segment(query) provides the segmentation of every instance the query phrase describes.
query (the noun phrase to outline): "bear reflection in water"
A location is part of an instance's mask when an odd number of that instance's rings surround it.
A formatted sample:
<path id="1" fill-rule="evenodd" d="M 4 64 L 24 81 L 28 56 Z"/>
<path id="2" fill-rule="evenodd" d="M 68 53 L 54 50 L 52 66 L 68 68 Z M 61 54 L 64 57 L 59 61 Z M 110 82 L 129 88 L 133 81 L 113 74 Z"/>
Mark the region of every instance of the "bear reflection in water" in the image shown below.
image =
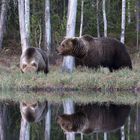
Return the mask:
<path id="1" fill-rule="evenodd" d="M 28 122 L 38 122 L 45 118 L 45 116 L 48 110 L 48 105 L 47 101 L 42 102 L 34 101 L 30 102 L 24 101 L 26 102 L 21 102 L 20 105 L 20 110 L 23 121 L 24 120 Z"/>
<path id="2" fill-rule="evenodd" d="M 93 132 L 107 132 L 115 130 L 123 126 L 130 112 L 130 106 L 126 105 L 116 105 L 112 104 L 108 105 L 88 104 L 86 105 L 77 105 L 75 109 L 75 113 L 68 115 L 69 114 L 64 114 L 57 117 L 57 122 L 64 131 L 65 132 L 71 132 L 80 133 L 89 134 Z"/>

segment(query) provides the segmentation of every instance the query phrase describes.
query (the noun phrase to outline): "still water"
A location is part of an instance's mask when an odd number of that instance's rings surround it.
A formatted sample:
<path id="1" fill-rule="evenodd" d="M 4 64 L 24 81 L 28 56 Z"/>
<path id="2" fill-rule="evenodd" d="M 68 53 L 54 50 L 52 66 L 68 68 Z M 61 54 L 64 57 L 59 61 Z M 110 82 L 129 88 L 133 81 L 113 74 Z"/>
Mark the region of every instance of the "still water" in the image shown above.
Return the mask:
<path id="1" fill-rule="evenodd" d="M 0 96 L 0 140 L 140 140 L 140 108 L 137 103 L 133 104 L 118 104 L 114 103 L 110 101 L 99 102 L 91 99 L 90 102 L 84 100 L 84 102 L 76 101 L 72 98 L 68 97 L 64 95 L 60 95 L 59 101 L 55 101 L 55 95 L 49 95 L 48 101 L 45 95 L 43 99 L 37 98 L 32 98 L 32 96 L 35 97 L 36 94 L 31 95 L 28 92 L 29 98 L 22 98 L 25 94 L 20 92 L 20 98 L 16 98 L 19 94 L 9 94 L 2 92 Z M 42 97 L 42 94 L 37 93 L 37 97 L 41 94 Z M 81 95 L 79 94 L 80 101 L 82 97 L 80 98 Z M 64 100 L 60 100 L 62 96 Z"/>

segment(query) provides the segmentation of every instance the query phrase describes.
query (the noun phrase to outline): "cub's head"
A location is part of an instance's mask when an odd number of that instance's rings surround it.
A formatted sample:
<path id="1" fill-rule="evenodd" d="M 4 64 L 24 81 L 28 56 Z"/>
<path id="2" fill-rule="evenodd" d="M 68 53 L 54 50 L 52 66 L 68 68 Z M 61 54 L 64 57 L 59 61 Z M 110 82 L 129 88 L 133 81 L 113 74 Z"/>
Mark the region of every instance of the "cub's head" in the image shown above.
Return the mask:
<path id="1" fill-rule="evenodd" d="M 67 115 L 69 114 L 64 114 L 57 117 L 57 122 L 60 126 L 63 131 L 64 129 L 64 132 L 79 132 L 84 126 L 85 121 L 84 120 L 85 116 L 81 113 L 74 113 L 76 114 Z"/>
<path id="2" fill-rule="evenodd" d="M 23 73 L 37 72 L 38 68 L 38 61 L 37 63 L 38 59 L 37 60 L 38 56 L 38 55 L 35 49 L 36 48 L 29 48 L 24 52 L 23 53 L 21 56 L 20 61 L 20 68 Z"/>
<path id="3" fill-rule="evenodd" d="M 62 41 L 60 45 L 57 49 L 57 52 L 61 55 L 65 56 L 70 55 L 74 56 L 74 51 L 78 43 L 78 38 L 76 37 L 72 37 L 74 38 L 66 38 Z"/>
<path id="4" fill-rule="evenodd" d="M 26 102 L 21 102 L 20 105 L 20 109 L 21 115 L 23 119 L 29 122 L 35 122 L 33 121 L 37 122 L 41 120 L 44 116 L 47 111 L 47 104 L 46 102 L 42 102 L 34 101 L 30 102 L 24 101 Z"/>

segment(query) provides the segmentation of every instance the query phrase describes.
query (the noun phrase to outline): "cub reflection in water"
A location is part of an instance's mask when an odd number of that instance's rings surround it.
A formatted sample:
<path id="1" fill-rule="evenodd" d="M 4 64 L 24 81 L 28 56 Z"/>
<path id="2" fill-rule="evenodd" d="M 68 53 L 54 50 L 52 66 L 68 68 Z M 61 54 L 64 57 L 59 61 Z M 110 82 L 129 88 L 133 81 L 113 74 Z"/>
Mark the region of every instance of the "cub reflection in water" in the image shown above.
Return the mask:
<path id="1" fill-rule="evenodd" d="M 57 121 L 57 122 L 64 131 L 65 132 L 71 132 L 80 133 L 89 134 L 93 132 L 107 132 L 115 130 L 123 126 L 130 112 L 130 106 L 126 105 L 116 105 L 112 104 L 108 105 L 102 104 L 104 105 L 92 104 L 89 104 L 85 105 L 76 105 L 75 112 L 75 113 L 68 115 L 69 114 L 65 114 L 58 116 Z"/>
<path id="2" fill-rule="evenodd" d="M 47 101 L 42 102 L 34 101 L 30 102 L 24 101 L 26 102 L 20 102 L 20 110 L 23 121 L 24 120 L 28 122 L 38 122 L 45 118 L 45 116 L 48 110 L 48 105 Z"/>

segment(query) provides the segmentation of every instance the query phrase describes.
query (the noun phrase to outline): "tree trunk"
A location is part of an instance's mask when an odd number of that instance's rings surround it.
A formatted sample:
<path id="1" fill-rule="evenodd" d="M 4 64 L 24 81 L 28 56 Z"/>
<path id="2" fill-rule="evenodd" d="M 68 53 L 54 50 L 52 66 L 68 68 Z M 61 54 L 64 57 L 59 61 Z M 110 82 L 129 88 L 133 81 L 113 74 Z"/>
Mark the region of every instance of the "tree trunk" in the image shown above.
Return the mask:
<path id="1" fill-rule="evenodd" d="M 103 0 L 102 7 L 103 12 L 103 16 L 104 28 L 104 37 L 107 37 L 107 23 L 106 10 L 106 0 Z"/>
<path id="2" fill-rule="evenodd" d="M 97 29 L 97 36 L 100 37 L 100 31 L 99 18 L 99 0 L 96 0 L 96 17 Z"/>
<path id="3" fill-rule="evenodd" d="M 107 134 L 108 133 L 104 132 L 104 140 L 107 140 Z"/>
<path id="4" fill-rule="evenodd" d="M 74 104 L 72 100 L 68 99 L 63 102 L 64 113 L 66 114 L 70 114 L 74 113 Z M 75 135 L 72 133 L 67 133 L 66 135 L 66 139 L 69 140 L 75 140 Z"/>
<path id="5" fill-rule="evenodd" d="M 30 124 L 25 120 L 21 119 L 21 125 L 20 132 L 20 136 L 19 140 L 30 140 Z"/>
<path id="6" fill-rule="evenodd" d="M 50 16 L 50 0 L 45 0 L 45 34 L 44 45 L 44 49 L 49 51 L 48 52 L 50 55 L 51 43 L 51 31 Z"/>
<path id="7" fill-rule="evenodd" d="M 83 10 L 84 4 L 84 0 L 82 0 L 81 3 L 81 21 L 80 28 L 80 32 L 79 36 L 81 37 L 82 36 L 83 28 Z"/>
<path id="8" fill-rule="evenodd" d="M 25 22 L 25 28 L 27 37 L 29 40 L 30 34 L 30 0 L 25 0 L 25 18 L 24 16 Z"/>
<path id="9" fill-rule="evenodd" d="M 0 140 L 6 140 L 6 132 L 7 132 L 6 128 L 7 124 L 6 126 L 7 119 L 6 121 L 7 117 L 7 109 L 5 105 L 2 105 L 2 102 L 0 105 Z"/>
<path id="10" fill-rule="evenodd" d="M 127 0 L 127 10 L 128 20 L 128 24 L 132 23 L 131 22 L 131 18 L 130 5 L 130 0 Z"/>
<path id="11" fill-rule="evenodd" d="M 122 17 L 121 21 L 122 19 L 121 24 L 121 42 L 124 43 L 125 41 L 125 24 L 126 10 L 126 0 L 122 0 Z"/>
<path id="12" fill-rule="evenodd" d="M 77 0 L 69 0 L 68 9 L 68 17 L 67 22 L 66 33 L 66 37 L 71 37 L 75 36 L 75 27 L 76 21 L 77 5 Z M 62 70 L 68 72 L 72 72 L 74 67 L 74 57 L 70 56 L 65 56 L 67 57 L 64 57 L 63 61 Z"/>
<path id="13" fill-rule="evenodd" d="M 124 125 L 120 128 L 121 134 L 121 140 L 125 140 L 125 134 Z"/>
<path id="14" fill-rule="evenodd" d="M 45 118 L 45 140 L 50 140 L 50 136 L 51 124 L 51 110 L 49 102 L 48 105 L 48 111 Z"/>
<path id="15" fill-rule="evenodd" d="M 22 52 L 26 50 L 26 49 L 30 47 L 29 43 L 29 39 L 27 35 L 27 31 L 26 33 L 27 29 L 25 28 L 28 26 L 25 26 L 25 23 L 28 25 L 27 21 L 24 21 L 28 19 L 28 18 L 29 17 L 25 18 L 25 12 L 27 9 L 25 9 L 25 0 L 18 0 L 18 6 L 19 18 L 20 32 L 21 42 Z M 26 8 L 28 7 L 26 4 Z"/>
<path id="16" fill-rule="evenodd" d="M 1 6 L 0 17 L 0 49 L 2 49 L 2 45 L 4 33 L 4 28 L 5 30 L 4 25 L 5 27 L 5 21 L 6 19 L 8 6 L 6 5 L 8 5 L 8 1 L 4 0 L 2 0 Z"/>
<path id="17" fill-rule="evenodd" d="M 138 0 L 136 0 L 136 26 L 137 38 L 137 42 L 136 47 L 137 45 L 137 50 L 139 50 L 139 39 L 140 25 L 140 1 Z"/>

